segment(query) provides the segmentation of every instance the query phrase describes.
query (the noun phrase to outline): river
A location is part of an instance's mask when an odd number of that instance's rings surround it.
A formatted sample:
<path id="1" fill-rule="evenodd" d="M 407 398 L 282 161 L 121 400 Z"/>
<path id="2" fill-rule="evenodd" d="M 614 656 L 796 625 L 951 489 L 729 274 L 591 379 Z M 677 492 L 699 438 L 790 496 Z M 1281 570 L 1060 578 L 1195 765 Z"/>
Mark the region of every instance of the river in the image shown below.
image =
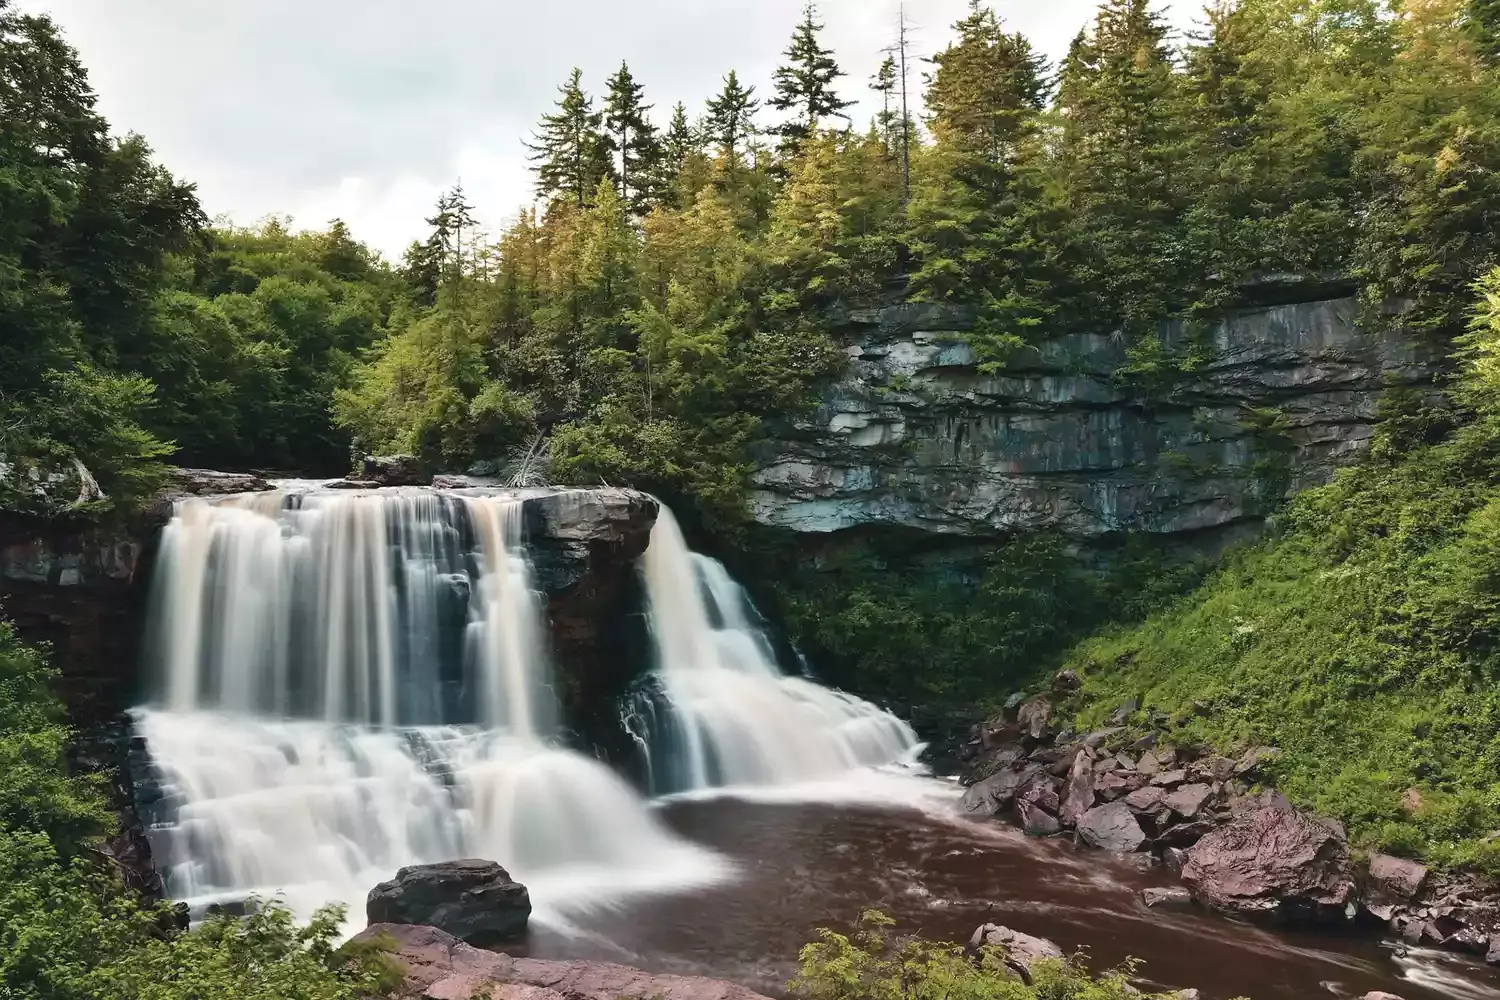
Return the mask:
<path id="1" fill-rule="evenodd" d="M 862 789 L 889 797 L 885 804 L 861 803 L 858 789 L 841 802 L 777 801 L 774 796 L 700 798 L 670 802 L 661 813 L 680 834 L 729 856 L 738 868 L 736 878 L 706 889 L 559 914 L 540 913 L 527 949 L 535 957 L 605 959 L 665 973 L 706 975 L 738 982 L 768 994 L 785 995 L 799 949 L 824 925 L 847 931 L 862 909 L 876 906 L 898 920 L 897 930 L 935 940 L 963 942 L 979 924 L 990 921 L 1053 940 L 1066 949 L 1085 948 L 1096 971 L 1139 958 L 1142 987 L 1200 989 L 1206 1000 L 1358 997 L 1380 989 L 1410 1000 L 1489 1000 L 1500 997 L 1500 975 L 1472 959 L 1424 949 L 1407 951 L 1368 933 L 1274 932 L 1208 914 L 1151 911 L 1138 901 L 1141 888 L 1174 884 L 1169 873 L 1144 866 L 1144 859 L 1117 859 L 1058 840 L 1038 840 L 998 823 L 966 820 L 955 813 L 956 789 L 933 779 L 891 779 L 886 789 Z"/>

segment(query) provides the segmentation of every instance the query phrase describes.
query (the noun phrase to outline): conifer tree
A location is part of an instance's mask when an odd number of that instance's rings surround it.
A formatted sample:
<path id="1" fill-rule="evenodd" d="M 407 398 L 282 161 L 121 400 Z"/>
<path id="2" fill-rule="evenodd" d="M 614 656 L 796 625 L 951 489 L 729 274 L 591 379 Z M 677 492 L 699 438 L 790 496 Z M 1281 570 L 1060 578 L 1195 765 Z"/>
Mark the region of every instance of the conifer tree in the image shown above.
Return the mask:
<path id="1" fill-rule="evenodd" d="M 1466 16 L 1466 24 L 1479 54 L 1491 67 L 1500 68 L 1500 0 L 1468 0 Z"/>
<path id="2" fill-rule="evenodd" d="M 970 0 L 969 14 L 954 26 L 959 39 L 931 60 L 935 66 L 927 96 L 934 132 L 958 149 L 983 156 L 992 163 L 1002 163 L 1014 158 L 1017 144 L 1030 133 L 1044 104 L 1046 66 L 1023 35 L 1005 33 L 997 16 L 979 0 Z"/>
<path id="3" fill-rule="evenodd" d="M 880 95 L 882 100 L 882 109 L 876 119 L 876 127 L 882 139 L 887 155 L 894 155 L 899 139 L 896 133 L 896 127 L 899 117 L 898 111 L 893 110 L 893 103 L 897 98 L 897 73 L 895 56 L 887 55 L 876 74 L 871 79 L 871 89 Z"/>
<path id="4" fill-rule="evenodd" d="M 598 182 L 611 173 L 608 148 L 602 131 L 604 114 L 594 110 L 593 100 L 581 87 L 581 70 L 575 68 L 566 84 L 561 86 L 556 112 L 543 117 L 535 142 L 527 144 L 537 177 L 538 194 L 549 200 L 565 199 L 582 209 L 597 190 Z"/>
<path id="5" fill-rule="evenodd" d="M 605 145 L 612 160 L 612 166 L 619 182 L 618 193 L 633 214 L 644 215 L 652 203 L 655 188 L 660 182 L 664 150 L 656 129 L 647 116 L 652 107 L 644 103 L 642 87 L 635 79 L 624 62 L 608 82 L 608 93 L 604 109 Z"/>
<path id="6" fill-rule="evenodd" d="M 753 118 L 761 103 L 754 96 L 755 88 L 741 86 L 736 71 L 732 70 L 724 77 L 724 87 L 718 96 L 708 101 L 702 129 L 703 137 L 717 149 L 731 175 L 738 169 L 742 147 L 759 132 Z"/>
<path id="7" fill-rule="evenodd" d="M 681 170 L 684 162 L 690 154 L 697 151 L 700 146 L 700 138 L 688 119 L 686 108 L 681 101 L 674 106 L 671 120 L 663 141 L 663 161 L 666 173 L 674 179 Z"/>
<path id="8" fill-rule="evenodd" d="M 783 156 L 794 156 L 808 137 L 816 131 L 822 122 L 831 117 L 848 118 L 844 113 L 854 102 L 839 99 L 833 88 L 834 82 L 843 74 L 830 50 L 822 46 L 818 36 L 825 26 L 817 21 L 815 4 L 809 2 L 804 9 L 804 15 L 794 32 L 791 44 L 784 54 L 789 62 L 776 70 L 773 76 L 775 91 L 769 105 L 777 111 L 792 113 L 793 117 L 773 130 L 781 139 L 779 150 Z"/>

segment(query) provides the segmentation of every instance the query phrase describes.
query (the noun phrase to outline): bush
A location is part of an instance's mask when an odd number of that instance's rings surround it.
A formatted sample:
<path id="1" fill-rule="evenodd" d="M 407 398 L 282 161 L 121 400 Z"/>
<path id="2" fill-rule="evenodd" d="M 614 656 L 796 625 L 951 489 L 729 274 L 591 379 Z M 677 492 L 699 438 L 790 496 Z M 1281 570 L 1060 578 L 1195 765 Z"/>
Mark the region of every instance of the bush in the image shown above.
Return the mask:
<path id="1" fill-rule="evenodd" d="M 818 940 L 801 949 L 799 974 L 788 984 L 794 995 L 805 1000 L 1128 1000 L 1152 1000 L 1129 985 L 1134 964 L 1094 977 L 1079 958 L 1043 961 L 1032 966 L 1030 985 L 1005 968 L 1002 954 L 988 947 L 972 960 L 961 946 L 892 936 L 893 920 L 877 911 L 865 911 L 852 937 L 827 928 L 819 931 Z"/>

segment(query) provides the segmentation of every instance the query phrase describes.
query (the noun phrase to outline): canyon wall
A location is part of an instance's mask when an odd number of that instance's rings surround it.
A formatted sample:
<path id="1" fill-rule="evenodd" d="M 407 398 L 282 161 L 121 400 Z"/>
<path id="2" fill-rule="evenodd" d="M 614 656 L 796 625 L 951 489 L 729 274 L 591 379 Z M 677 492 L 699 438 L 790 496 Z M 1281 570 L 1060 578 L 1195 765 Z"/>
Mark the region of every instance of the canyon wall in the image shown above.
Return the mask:
<path id="1" fill-rule="evenodd" d="M 1178 536 L 1251 528 L 1280 497 L 1326 481 L 1370 446 L 1380 393 L 1387 384 L 1430 387 L 1436 370 L 1435 356 L 1412 345 L 1398 330 L 1364 330 L 1353 298 L 1332 298 L 1236 311 L 1205 330 L 1179 322 L 1163 323 L 1159 336 L 1167 355 L 1195 352 L 1199 360 L 1154 394 L 1120 375 L 1130 360 L 1122 337 L 1079 333 L 1019 352 L 993 373 L 982 371 L 964 336 L 974 319 L 966 309 L 932 304 L 907 304 L 848 311 L 836 321 L 851 360 L 845 376 L 827 390 L 814 413 L 782 431 L 760 454 L 753 504 L 758 521 L 798 532 L 820 534 L 867 526 L 897 526 L 950 535 L 984 536 L 1051 528 L 1082 539 L 1129 531 Z"/>

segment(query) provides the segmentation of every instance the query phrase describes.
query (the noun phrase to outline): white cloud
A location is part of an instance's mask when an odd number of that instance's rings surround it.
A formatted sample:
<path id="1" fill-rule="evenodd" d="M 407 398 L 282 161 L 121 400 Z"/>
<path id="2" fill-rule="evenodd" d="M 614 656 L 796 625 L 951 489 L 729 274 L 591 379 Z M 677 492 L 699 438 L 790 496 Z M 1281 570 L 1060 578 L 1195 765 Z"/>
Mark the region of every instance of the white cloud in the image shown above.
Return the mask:
<path id="1" fill-rule="evenodd" d="M 141 132 L 175 174 L 196 181 L 207 212 L 244 222 L 287 213 L 304 226 L 342 217 L 358 235 L 394 258 L 422 230 L 438 194 L 460 177 L 485 224 L 496 228 L 530 197 L 531 180 L 522 140 L 553 101 L 557 86 L 577 64 L 595 93 L 622 59 L 628 60 L 662 116 L 679 99 L 695 113 L 731 67 L 764 94 L 803 0 L 592 0 L 539 3 L 514 0 L 447 0 L 420 5 L 404 0 L 33 0 L 18 0 L 22 11 L 52 13 L 88 65 L 103 111 L 117 130 Z M 821 0 L 820 15 L 845 70 L 844 93 L 866 99 L 860 117 L 874 113 L 865 86 L 894 36 L 898 0 Z M 998 12 L 1055 58 L 1092 15 L 1093 0 L 995 0 Z M 941 48 L 968 0 L 907 0 L 916 46 L 924 55 Z"/>

